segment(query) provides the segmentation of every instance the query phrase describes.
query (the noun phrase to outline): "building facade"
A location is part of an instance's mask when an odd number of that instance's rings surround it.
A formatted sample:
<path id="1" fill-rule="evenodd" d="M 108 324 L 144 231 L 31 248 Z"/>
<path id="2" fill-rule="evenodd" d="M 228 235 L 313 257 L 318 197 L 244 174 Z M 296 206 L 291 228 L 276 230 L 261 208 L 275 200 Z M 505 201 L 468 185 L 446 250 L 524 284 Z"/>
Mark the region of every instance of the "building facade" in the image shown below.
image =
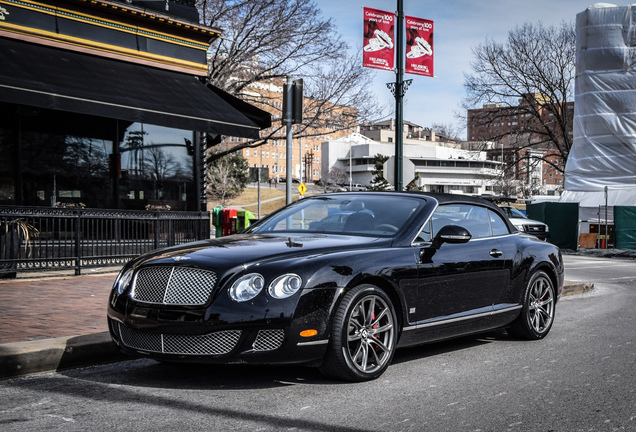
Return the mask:
<path id="1" fill-rule="evenodd" d="M 503 106 L 499 104 L 484 105 L 481 109 L 468 110 L 467 124 L 468 132 L 468 142 L 463 144 L 464 148 L 476 149 L 480 146 L 488 152 L 488 159 L 503 161 L 505 165 L 505 178 L 509 191 L 513 195 L 526 196 L 530 194 L 543 195 L 559 195 L 563 191 L 565 163 L 561 157 L 556 155 L 552 145 L 538 143 L 542 140 L 534 131 L 539 131 L 555 121 L 553 113 L 546 109 L 539 95 L 526 95 L 517 106 Z M 565 105 L 564 119 L 573 119 L 574 103 L 570 102 Z M 573 133 L 572 122 L 569 121 L 567 130 L 568 138 L 571 142 Z M 538 111 L 538 116 L 530 113 L 531 109 Z"/>
<path id="2" fill-rule="evenodd" d="M 305 124 L 295 124 L 291 155 L 293 172 L 288 174 L 286 165 L 287 155 L 286 130 L 282 122 L 283 112 L 283 93 L 284 79 L 273 79 L 266 82 L 260 82 L 252 85 L 241 93 L 241 98 L 270 113 L 273 120 L 272 126 L 263 131 L 263 136 L 271 135 L 265 144 L 242 149 L 242 153 L 251 168 L 262 168 L 270 180 L 278 182 L 289 177 L 302 182 L 315 182 L 321 179 L 321 166 L 322 162 L 321 145 L 324 141 L 334 140 L 346 135 L 356 129 L 355 110 L 306 97 L 303 104 L 306 120 Z M 247 138 L 226 138 L 226 143 L 231 145 L 248 142 Z M 342 113 L 348 116 L 346 124 L 339 120 Z"/>
<path id="3" fill-rule="evenodd" d="M 204 210 L 205 195 L 202 191 L 202 154 L 205 134 L 254 137 L 272 122 L 269 115 L 205 83 L 207 71 L 206 53 L 211 42 L 221 34 L 221 30 L 201 25 L 194 2 L 175 1 L 157 2 L 139 0 L 90 2 L 81 0 L 0 0 L 3 18 L 0 22 L 0 157 L 0 204 L 24 206 L 73 206 L 118 209 L 142 209 L 155 206 L 169 207 L 175 210 Z"/>
<path id="4" fill-rule="evenodd" d="M 440 145 L 455 147 L 457 146 L 457 141 L 438 135 L 434 129 L 426 128 L 404 120 L 403 125 L 403 142 L 412 142 L 410 143 L 425 142 L 436 143 Z M 360 133 L 367 137 L 379 142 L 391 143 L 395 143 L 395 135 L 396 123 L 395 119 L 390 119 L 385 121 L 372 123 L 365 123 L 360 126 Z"/>
<path id="5" fill-rule="evenodd" d="M 403 148 L 405 172 L 412 173 L 410 179 L 405 178 L 404 185 L 415 179 L 415 185 L 423 191 L 477 195 L 492 194 L 494 185 L 501 176 L 501 162 L 487 160 L 487 152 L 465 150 L 433 144 L 405 144 Z M 355 133 L 334 141 L 325 142 L 322 146 L 322 172 L 327 178 L 331 172 L 342 172 L 345 184 L 361 184 L 367 186 L 372 184 L 374 177 L 376 155 L 391 157 L 395 155 L 395 146 L 390 143 L 380 143 L 360 134 Z"/>

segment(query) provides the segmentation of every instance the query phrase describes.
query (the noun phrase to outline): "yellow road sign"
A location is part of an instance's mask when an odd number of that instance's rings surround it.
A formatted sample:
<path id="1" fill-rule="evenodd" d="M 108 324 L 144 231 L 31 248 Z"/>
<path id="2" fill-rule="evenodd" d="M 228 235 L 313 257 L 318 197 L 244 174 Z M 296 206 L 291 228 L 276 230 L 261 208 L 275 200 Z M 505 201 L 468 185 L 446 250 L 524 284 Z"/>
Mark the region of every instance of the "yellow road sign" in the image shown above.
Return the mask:
<path id="1" fill-rule="evenodd" d="M 298 190 L 300 194 L 300 195 L 304 195 L 306 193 L 307 189 L 304 183 L 300 183 L 299 188 L 298 186 Z"/>

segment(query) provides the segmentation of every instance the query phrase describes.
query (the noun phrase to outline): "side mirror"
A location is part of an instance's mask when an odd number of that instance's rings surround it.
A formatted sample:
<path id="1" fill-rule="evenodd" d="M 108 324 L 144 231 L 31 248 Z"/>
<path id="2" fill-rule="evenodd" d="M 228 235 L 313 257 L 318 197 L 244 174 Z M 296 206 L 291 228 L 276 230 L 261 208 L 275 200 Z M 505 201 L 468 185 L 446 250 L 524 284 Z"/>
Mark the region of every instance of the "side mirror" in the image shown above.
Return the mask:
<path id="1" fill-rule="evenodd" d="M 466 243 L 472 238 L 472 236 L 468 229 L 462 226 L 454 225 L 447 225 L 442 227 L 433 240 L 432 246 L 436 249 L 439 249 L 443 243 L 457 244 Z"/>

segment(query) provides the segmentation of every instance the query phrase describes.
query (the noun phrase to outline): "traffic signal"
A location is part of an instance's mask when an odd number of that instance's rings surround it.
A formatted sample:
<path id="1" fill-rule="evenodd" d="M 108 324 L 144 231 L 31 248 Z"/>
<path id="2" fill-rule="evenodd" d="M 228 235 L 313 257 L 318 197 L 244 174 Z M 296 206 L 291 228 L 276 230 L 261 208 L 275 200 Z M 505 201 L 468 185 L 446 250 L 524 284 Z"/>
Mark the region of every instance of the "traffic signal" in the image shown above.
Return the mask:
<path id="1" fill-rule="evenodd" d="M 302 123 L 303 111 L 303 87 L 304 83 L 302 78 L 297 80 L 294 80 L 291 86 L 292 96 L 292 103 L 291 112 L 292 124 L 297 124 Z M 288 113 L 287 100 L 288 85 L 286 84 L 283 89 L 283 117 L 285 118 L 286 114 Z"/>

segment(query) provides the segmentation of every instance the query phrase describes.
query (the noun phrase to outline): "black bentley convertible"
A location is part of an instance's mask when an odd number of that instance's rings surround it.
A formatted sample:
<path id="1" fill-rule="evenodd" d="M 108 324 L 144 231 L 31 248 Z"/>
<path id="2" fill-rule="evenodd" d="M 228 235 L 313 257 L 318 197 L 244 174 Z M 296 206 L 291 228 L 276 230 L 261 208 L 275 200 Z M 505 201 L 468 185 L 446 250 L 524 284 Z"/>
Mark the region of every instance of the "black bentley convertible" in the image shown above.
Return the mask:
<path id="1" fill-rule="evenodd" d="M 456 195 L 384 192 L 355 192 L 317 195 L 296 202 L 263 219 L 240 234 L 154 251 L 132 260 L 121 270 L 109 298 L 108 325 L 114 342 L 126 353 L 174 362 L 271 363 L 299 363 L 318 367 L 328 376 L 355 382 L 379 377 L 389 365 L 397 348 L 501 328 L 517 338 L 539 340 L 550 332 L 563 282 L 563 261 L 558 247 L 518 232 L 497 207 L 482 199 Z"/>

